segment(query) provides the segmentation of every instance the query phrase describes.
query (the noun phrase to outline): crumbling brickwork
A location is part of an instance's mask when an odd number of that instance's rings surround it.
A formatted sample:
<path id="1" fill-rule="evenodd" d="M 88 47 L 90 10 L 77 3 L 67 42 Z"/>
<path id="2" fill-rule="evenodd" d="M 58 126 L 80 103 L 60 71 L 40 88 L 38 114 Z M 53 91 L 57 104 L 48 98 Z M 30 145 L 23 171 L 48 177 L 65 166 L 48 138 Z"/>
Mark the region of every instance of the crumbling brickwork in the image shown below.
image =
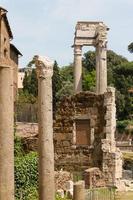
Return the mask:
<path id="1" fill-rule="evenodd" d="M 58 169 L 62 168 L 66 170 L 76 171 L 80 171 L 87 168 L 92 165 L 98 166 L 102 166 L 102 162 L 101 139 L 105 139 L 104 128 L 105 123 L 104 116 L 106 111 L 106 107 L 104 105 L 104 95 L 97 95 L 93 93 L 87 92 L 82 92 L 80 93 L 68 98 L 65 98 L 61 103 L 58 110 L 54 124 L 54 134 L 55 152 L 56 166 Z M 82 120 L 80 121 L 88 120 L 89 125 L 88 136 L 89 140 L 89 144 L 81 145 L 77 144 L 76 137 L 76 128 L 75 126 L 76 120 Z M 94 152 L 98 154 L 93 160 Z M 83 135 L 81 129 L 81 136 L 77 136 L 82 139 Z"/>
<path id="2" fill-rule="evenodd" d="M 109 184 L 119 187 L 120 181 L 120 180 L 122 177 L 122 154 L 119 149 L 119 148 L 116 147 L 115 135 L 116 125 L 116 114 L 115 95 L 115 89 L 111 87 L 107 89 L 107 93 L 104 94 L 105 98 L 104 99 L 104 104 L 106 108 L 105 120 L 106 120 L 105 128 L 104 130 L 106 135 L 106 139 L 102 140 L 101 139 L 102 145 L 103 156 L 102 165 L 102 170 L 104 174 L 106 183 Z"/>
<path id="3" fill-rule="evenodd" d="M 98 95 L 88 92 L 83 92 L 76 94 L 72 97 L 66 98 L 62 101 L 59 107 L 54 124 L 54 134 L 55 154 L 56 168 L 59 169 L 63 168 L 64 170 L 73 171 L 82 171 L 88 168 L 95 167 L 99 168 L 103 174 L 104 180 L 107 185 L 118 185 L 119 182 L 122 176 L 122 155 L 120 151 L 116 146 L 115 138 L 114 137 L 116 126 L 116 120 L 115 115 L 116 111 L 115 104 L 115 92 L 114 88 L 108 88 L 106 93 Z"/>

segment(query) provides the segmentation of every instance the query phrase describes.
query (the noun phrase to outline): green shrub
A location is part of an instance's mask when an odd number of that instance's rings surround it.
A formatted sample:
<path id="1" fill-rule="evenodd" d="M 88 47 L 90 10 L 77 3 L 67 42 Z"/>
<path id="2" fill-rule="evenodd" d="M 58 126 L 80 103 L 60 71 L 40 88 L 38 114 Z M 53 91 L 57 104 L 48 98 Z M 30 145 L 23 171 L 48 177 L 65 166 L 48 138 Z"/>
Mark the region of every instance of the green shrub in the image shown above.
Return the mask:
<path id="1" fill-rule="evenodd" d="M 56 200 L 71 200 L 66 197 L 62 198 L 61 199 L 60 195 L 56 194 Z"/>
<path id="2" fill-rule="evenodd" d="M 32 152 L 24 156 L 19 156 L 15 158 L 15 194 L 16 198 L 26 200 L 32 199 L 32 200 L 36 198 L 37 194 L 38 180 L 37 160 L 37 154 L 34 152 Z M 33 196 L 32 198 L 30 197 Z"/>
<path id="3" fill-rule="evenodd" d="M 15 157 L 20 156 L 22 156 L 24 154 L 23 147 L 21 140 L 21 138 L 17 136 L 15 136 L 14 142 L 15 146 L 14 147 L 14 151 Z"/>
<path id="4" fill-rule="evenodd" d="M 127 127 L 130 123 L 130 121 L 128 120 L 125 120 L 121 121 L 117 121 L 117 128 L 119 131 L 120 132 L 124 132 Z"/>
<path id="5" fill-rule="evenodd" d="M 21 139 L 22 138 L 16 137 L 15 138 L 15 178 L 15 196 L 16 200 L 38 200 L 38 163 L 38 157 L 36 152 L 31 152 L 27 154 L 24 153 L 22 144 Z M 56 195 L 56 200 L 68 200 L 66 197 L 62 199 L 59 195 Z"/>

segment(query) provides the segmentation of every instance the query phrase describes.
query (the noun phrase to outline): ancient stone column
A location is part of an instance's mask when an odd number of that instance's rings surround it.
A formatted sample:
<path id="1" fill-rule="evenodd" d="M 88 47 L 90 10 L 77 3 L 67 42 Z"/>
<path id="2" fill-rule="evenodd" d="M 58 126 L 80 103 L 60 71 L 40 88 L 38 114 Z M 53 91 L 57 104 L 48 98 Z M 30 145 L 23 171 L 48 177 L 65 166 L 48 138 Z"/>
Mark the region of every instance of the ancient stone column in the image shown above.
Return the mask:
<path id="1" fill-rule="evenodd" d="M 107 86 L 107 54 L 106 43 L 104 46 L 99 43 L 96 48 L 96 93 L 99 94 L 104 94 L 102 93 L 106 92 Z"/>
<path id="2" fill-rule="evenodd" d="M 80 46 L 75 45 L 74 48 L 74 92 L 77 93 L 81 92 L 82 90 L 82 47 Z"/>
<path id="3" fill-rule="evenodd" d="M 11 67 L 7 65 L 0 64 L 0 200 L 14 200 L 14 132 L 13 125 L 14 127 L 13 121 L 14 117 L 13 102 L 13 71 Z"/>
<path id="4" fill-rule="evenodd" d="M 38 76 L 38 98 L 39 120 L 39 172 L 39 200 L 53 200 L 55 199 L 54 178 L 54 156 L 53 137 L 53 125 L 52 104 L 52 84 L 53 66 L 53 62 L 52 62 L 47 58 L 39 56 L 35 56 L 34 58 Z"/>

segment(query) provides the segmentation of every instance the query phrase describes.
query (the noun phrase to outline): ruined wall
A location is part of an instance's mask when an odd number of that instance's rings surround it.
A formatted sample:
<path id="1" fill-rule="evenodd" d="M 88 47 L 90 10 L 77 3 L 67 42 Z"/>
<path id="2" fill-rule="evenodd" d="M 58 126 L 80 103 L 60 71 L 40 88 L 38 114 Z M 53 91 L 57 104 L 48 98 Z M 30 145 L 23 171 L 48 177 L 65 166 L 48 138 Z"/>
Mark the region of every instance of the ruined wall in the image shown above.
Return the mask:
<path id="1" fill-rule="evenodd" d="M 122 177 L 122 154 L 119 149 L 119 148 L 116 147 L 115 135 L 116 125 L 116 113 L 115 94 L 115 88 L 109 87 L 104 95 L 104 104 L 106 108 L 106 112 L 105 117 L 106 122 L 104 130 L 106 134 L 106 139 L 103 139 L 101 140 L 102 144 L 103 157 L 102 164 L 102 171 L 104 174 L 106 183 L 112 185 L 119 187 L 120 181 L 120 180 Z"/>
<path id="2" fill-rule="evenodd" d="M 55 152 L 56 168 L 60 169 L 61 167 L 65 170 L 74 171 L 81 171 L 88 168 L 90 166 L 94 166 L 101 167 L 102 165 L 101 139 L 105 138 L 104 128 L 105 124 L 104 116 L 106 111 L 106 107 L 104 105 L 104 95 L 97 95 L 93 93 L 87 92 L 82 92 L 69 98 L 65 98 L 61 103 L 58 110 L 54 124 L 54 138 Z M 79 127 L 78 141 L 76 142 L 77 137 L 76 128 L 76 121 L 81 121 L 88 120 L 89 125 L 88 136 L 88 144 L 83 144 L 84 140 L 83 137 L 85 137 L 83 127 Z M 77 142 L 82 140 L 82 145 Z M 81 130 L 81 135 L 80 133 Z"/>
<path id="3" fill-rule="evenodd" d="M 7 64 L 10 64 L 10 37 L 8 32 L 7 27 L 5 23 L 5 18 L 3 17 L 1 18 L 1 22 L 0 37 L 0 52 L 1 62 L 3 62 Z"/>
<path id="4" fill-rule="evenodd" d="M 15 50 L 14 52 L 11 46 L 10 47 L 10 57 L 12 61 L 13 71 L 13 79 L 14 91 L 14 95 L 16 101 L 18 89 L 18 54 L 15 53 Z"/>
<path id="5" fill-rule="evenodd" d="M 122 154 L 119 149 L 116 145 L 115 136 L 114 138 L 116 127 L 116 119 L 115 112 L 116 114 L 115 97 L 115 88 L 108 88 L 106 93 L 102 95 L 97 95 L 93 93 L 87 92 L 82 92 L 73 96 L 65 98 L 62 100 L 59 106 L 54 123 L 54 138 L 55 160 L 55 169 L 59 170 L 62 169 L 67 171 L 80 173 L 89 168 L 89 171 L 93 171 L 94 168 L 99 168 L 98 172 L 91 174 L 92 183 L 98 182 L 98 184 L 113 185 L 119 187 L 122 176 Z M 36 130 L 31 131 L 35 133 L 34 138 L 30 133 L 31 127 L 24 125 L 25 128 L 25 133 L 22 133 L 23 136 L 29 132 L 29 136 L 25 143 L 25 137 L 23 143 L 26 150 L 30 149 L 33 150 L 37 149 L 37 129 L 37 124 L 31 124 L 31 126 L 36 127 Z M 24 129 L 22 126 L 21 129 Z M 97 187 L 97 184 L 94 185 Z"/>
<path id="6" fill-rule="evenodd" d="M 14 101 L 16 100 L 17 92 L 17 85 L 18 67 L 18 55 L 16 52 L 16 56 L 11 47 L 11 46 L 10 42 L 13 36 L 12 35 L 9 24 L 6 14 L 6 13 L 4 14 L 2 9 L 0 9 L 0 13 L 1 17 L 0 22 L 0 59 L 1 65 L 4 65 L 11 66 L 13 79 L 13 83 Z"/>

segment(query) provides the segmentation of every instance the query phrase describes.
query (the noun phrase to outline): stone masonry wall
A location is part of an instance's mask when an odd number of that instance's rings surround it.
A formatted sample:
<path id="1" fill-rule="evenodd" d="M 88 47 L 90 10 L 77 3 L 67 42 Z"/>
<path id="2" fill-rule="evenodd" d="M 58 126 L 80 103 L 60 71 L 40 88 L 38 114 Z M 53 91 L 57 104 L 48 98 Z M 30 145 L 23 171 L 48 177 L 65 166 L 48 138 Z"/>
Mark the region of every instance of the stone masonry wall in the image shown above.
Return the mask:
<path id="1" fill-rule="evenodd" d="M 106 111 L 104 104 L 104 95 L 97 95 L 93 93 L 87 92 L 82 92 L 80 93 L 68 98 L 65 98 L 61 103 L 58 110 L 54 124 L 54 138 L 55 152 L 56 168 L 59 169 L 63 168 L 64 170 L 75 171 L 81 171 L 91 166 L 102 167 L 102 158 L 101 143 L 101 139 L 105 138 L 104 128 L 105 124 L 104 116 Z M 89 133 L 90 143 L 89 145 L 78 145 L 76 144 L 75 121 L 78 119 L 88 119 L 90 122 L 90 129 Z M 82 138 L 82 132 L 81 134 L 81 140 Z M 96 154 L 98 156 L 93 156 Z"/>
<path id="2" fill-rule="evenodd" d="M 104 94 L 104 104 L 106 107 L 106 111 L 105 118 L 106 122 L 104 130 L 106 134 L 106 139 L 101 140 L 102 144 L 103 157 L 102 164 L 102 170 L 104 174 L 106 183 L 112 185 L 119 187 L 120 181 L 122 177 L 122 154 L 119 149 L 119 148 L 116 147 L 115 135 L 116 125 L 116 114 L 115 95 L 115 89 L 111 87 L 110 86 L 107 90 L 107 93 Z"/>

